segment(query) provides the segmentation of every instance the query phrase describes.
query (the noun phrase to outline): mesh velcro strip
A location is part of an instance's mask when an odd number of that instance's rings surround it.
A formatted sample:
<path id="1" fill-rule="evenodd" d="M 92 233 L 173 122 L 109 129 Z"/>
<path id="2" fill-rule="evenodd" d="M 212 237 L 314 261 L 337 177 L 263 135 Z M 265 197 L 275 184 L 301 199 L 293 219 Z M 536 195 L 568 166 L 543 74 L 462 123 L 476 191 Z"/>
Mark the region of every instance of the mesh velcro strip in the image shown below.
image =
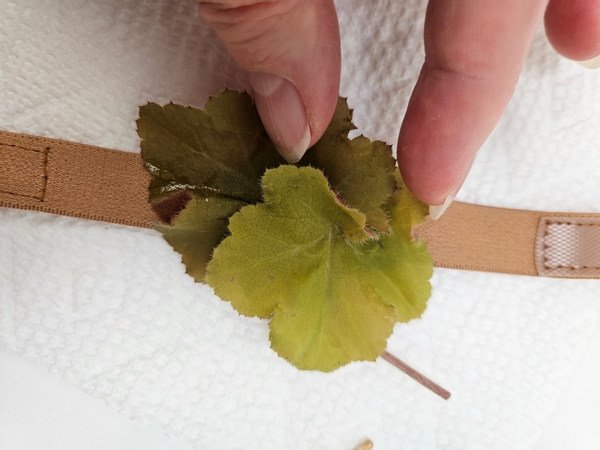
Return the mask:
<path id="1" fill-rule="evenodd" d="M 536 244 L 535 258 L 537 271 L 541 276 L 576 278 L 600 278 L 600 218 L 566 217 L 542 217 L 539 223 Z"/>

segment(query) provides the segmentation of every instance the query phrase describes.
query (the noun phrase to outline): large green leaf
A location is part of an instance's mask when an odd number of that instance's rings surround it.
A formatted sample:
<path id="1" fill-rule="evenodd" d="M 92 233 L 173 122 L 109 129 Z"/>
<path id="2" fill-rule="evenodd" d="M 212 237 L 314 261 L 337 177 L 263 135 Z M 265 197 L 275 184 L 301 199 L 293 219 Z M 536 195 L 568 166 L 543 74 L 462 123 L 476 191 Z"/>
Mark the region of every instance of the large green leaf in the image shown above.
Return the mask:
<path id="1" fill-rule="evenodd" d="M 374 360 L 382 353 L 395 322 L 420 316 L 428 296 L 431 262 L 422 243 L 414 243 L 406 233 L 390 233 L 374 241 L 363 229 L 366 220 L 363 214 L 340 203 L 321 172 L 315 168 L 285 166 L 267 171 L 263 179 L 264 203 L 244 207 L 230 219 L 230 235 L 217 248 L 209 265 L 206 279 L 220 297 L 231 302 L 235 309 L 246 316 L 270 317 L 272 348 L 299 368 L 330 371 L 353 360 Z"/>

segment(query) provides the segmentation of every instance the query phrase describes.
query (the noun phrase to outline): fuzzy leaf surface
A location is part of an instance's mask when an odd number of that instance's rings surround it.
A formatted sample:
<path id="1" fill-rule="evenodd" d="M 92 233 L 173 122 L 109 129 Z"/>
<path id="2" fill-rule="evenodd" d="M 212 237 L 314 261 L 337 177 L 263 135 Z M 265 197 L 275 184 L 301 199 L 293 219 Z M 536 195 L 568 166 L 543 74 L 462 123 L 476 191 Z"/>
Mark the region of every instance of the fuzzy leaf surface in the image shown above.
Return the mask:
<path id="1" fill-rule="evenodd" d="M 345 99 L 339 98 L 333 118 L 323 137 L 308 151 L 298 164 L 302 166 L 312 166 L 322 170 L 332 186 L 349 207 L 358 209 L 367 216 L 367 224 L 374 230 L 380 232 L 389 232 L 389 218 L 383 207 L 393 194 L 396 188 L 394 177 L 395 163 L 390 146 L 380 141 L 372 141 L 362 136 L 349 140 L 348 135 L 349 131 L 355 128 L 352 122 L 352 114 Z"/>
<path id="2" fill-rule="evenodd" d="M 284 166 L 267 172 L 262 179 L 265 203 L 244 207 L 231 218 L 229 227 L 231 234 L 218 246 L 208 267 L 206 280 L 222 299 L 230 301 L 237 311 L 247 316 L 270 317 L 270 336 L 272 347 L 280 355 L 299 368 L 329 371 L 355 360 L 374 360 L 382 353 L 396 321 L 417 317 L 423 311 L 428 295 L 431 264 L 423 243 L 415 243 L 404 233 L 388 233 L 378 240 L 370 239 L 363 229 L 366 221 L 363 214 L 340 203 L 320 171 L 309 167 Z M 406 269 L 412 264 L 417 264 L 414 270 Z"/>

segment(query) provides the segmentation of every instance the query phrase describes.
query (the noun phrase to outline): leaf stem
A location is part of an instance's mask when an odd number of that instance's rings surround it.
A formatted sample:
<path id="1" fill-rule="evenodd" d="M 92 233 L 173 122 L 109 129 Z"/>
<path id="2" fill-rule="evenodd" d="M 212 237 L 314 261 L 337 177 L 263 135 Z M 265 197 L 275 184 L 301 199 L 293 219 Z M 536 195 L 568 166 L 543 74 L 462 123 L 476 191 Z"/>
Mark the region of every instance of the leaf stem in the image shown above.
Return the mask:
<path id="1" fill-rule="evenodd" d="M 385 360 L 409 376 L 428 389 L 442 398 L 446 400 L 450 399 L 451 393 L 439 385 L 420 373 L 410 366 L 391 354 L 387 350 L 380 356 Z"/>

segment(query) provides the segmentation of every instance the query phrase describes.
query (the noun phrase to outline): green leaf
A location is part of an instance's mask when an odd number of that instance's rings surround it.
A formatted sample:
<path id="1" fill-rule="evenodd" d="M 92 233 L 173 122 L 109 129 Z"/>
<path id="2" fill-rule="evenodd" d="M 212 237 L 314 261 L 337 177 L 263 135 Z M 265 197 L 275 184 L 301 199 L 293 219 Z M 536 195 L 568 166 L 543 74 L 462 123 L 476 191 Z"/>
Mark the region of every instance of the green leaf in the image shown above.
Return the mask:
<path id="1" fill-rule="evenodd" d="M 350 131 L 356 129 L 356 126 L 352 123 L 353 111 L 347 106 L 347 99 L 339 96 L 335 110 L 329 125 L 322 137 L 327 140 L 342 140 L 343 138 L 347 138 Z"/>
<path id="2" fill-rule="evenodd" d="M 157 224 L 155 227 L 175 250 L 182 255 L 182 260 L 186 267 L 186 272 L 198 282 L 203 282 L 206 271 L 206 267 L 212 256 L 214 248 L 220 243 L 227 233 L 227 228 L 230 216 L 240 209 L 245 203 L 238 200 L 223 197 L 206 195 L 201 197 L 194 196 L 188 203 L 185 209 L 178 214 L 174 219 L 171 226 Z"/>
<path id="3" fill-rule="evenodd" d="M 383 207 L 395 191 L 396 187 L 394 177 L 395 163 L 390 146 L 380 141 L 371 141 L 363 136 L 348 140 L 348 132 L 355 128 L 351 121 L 352 115 L 345 99 L 340 98 L 333 118 L 323 137 L 309 150 L 298 164 L 302 166 L 311 166 L 321 169 L 340 197 L 351 207 L 365 213 L 369 227 L 378 232 L 389 232 L 389 219 Z"/>
<path id="4" fill-rule="evenodd" d="M 381 297 L 384 303 L 395 307 L 398 321 L 403 322 L 420 317 L 426 307 L 426 303 L 431 294 L 431 286 L 429 280 L 433 273 L 433 263 L 424 240 L 415 241 L 412 237 L 411 223 L 417 222 L 423 211 L 422 204 L 405 188 L 401 188 L 396 191 L 393 202 L 390 206 L 392 233 L 381 235 L 379 241 L 362 246 L 361 271 L 363 282 L 371 286 Z M 425 204 L 425 215 L 428 208 Z"/>
<path id="5" fill-rule="evenodd" d="M 395 322 L 418 316 L 423 311 L 429 291 L 428 279 L 431 274 L 431 262 L 422 243 L 415 243 L 403 232 L 384 235 L 378 240 L 369 239 L 364 230 L 365 218 L 363 214 L 340 203 L 320 170 L 283 166 L 266 172 L 262 180 L 265 203 L 244 207 L 230 219 L 230 235 L 218 246 L 208 267 L 206 279 L 220 297 L 229 301 L 238 312 L 247 316 L 270 317 L 270 337 L 273 349 L 299 368 L 329 371 L 354 360 L 374 360 L 382 353 Z M 399 208 L 391 207 L 392 215 Z"/>
<path id="6" fill-rule="evenodd" d="M 204 111 L 172 104 L 162 106 L 152 103 L 140 107 L 140 117 L 137 123 L 141 143 L 142 157 L 152 176 L 150 187 L 150 201 L 161 219 L 173 226 L 155 225 L 172 247 L 181 254 L 188 273 L 198 281 L 203 281 L 206 266 L 212 255 L 213 250 L 226 235 L 228 218 L 243 205 L 261 200 L 260 179 L 268 167 L 276 167 L 285 162 L 275 149 L 262 125 L 256 109 L 249 95 L 233 91 L 225 91 L 216 97 L 209 99 Z M 189 202 L 184 210 L 180 212 L 187 198 L 179 196 L 185 191 L 196 198 Z M 179 213 L 176 218 L 171 224 L 174 214 Z"/>
<path id="7" fill-rule="evenodd" d="M 430 293 L 431 260 L 424 243 L 411 240 L 411 229 L 425 218 L 429 209 L 408 192 L 398 172 L 389 146 L 360 136 L 350 141 L 348 134 L 353 129 L 352 114 L 344 99 L 340 99 L 332 121 L 322 138 L 296 166 L 285 165 L 267 135 L 248 94 L 227 91 L 208 101 L 204 111 L 170 104 L 163 107 L 151 103 L 141 108 L 137 128 L 142 141 L 142 156 L 152 176 L 150 199 L 154 207 L 171 226 L 155 226 L 182 257 L 188 273 L 198 281 L 206 281 L 241 314 L 270 319 L 270 336 L 272 348 L 299 368 L 329 371 L 354 360 L 374 360 L 382 353 L 395 322 L 420 317 Z"/>
<path id="8" fill-rule="evenodd" d="M 172 104 L 161 106 L 151 102 L 140 108 L 140 117 L 137 123 L 141 144 L 142 157 L 153 177 L 150 188 L 150 201 L 160 200 L 183 189 L 203 195 L 207 192 L 215 192 L 223 196 L 249 202 L 256 202 L 261 200 L 260 179 L 267 168 L 276 167 L 286 162 L 276 151 L 260 121 L 257 111 L 249 95 L 233 91 L 226 91 L 218 96 L 208 100 L 204 111 Z"/>

